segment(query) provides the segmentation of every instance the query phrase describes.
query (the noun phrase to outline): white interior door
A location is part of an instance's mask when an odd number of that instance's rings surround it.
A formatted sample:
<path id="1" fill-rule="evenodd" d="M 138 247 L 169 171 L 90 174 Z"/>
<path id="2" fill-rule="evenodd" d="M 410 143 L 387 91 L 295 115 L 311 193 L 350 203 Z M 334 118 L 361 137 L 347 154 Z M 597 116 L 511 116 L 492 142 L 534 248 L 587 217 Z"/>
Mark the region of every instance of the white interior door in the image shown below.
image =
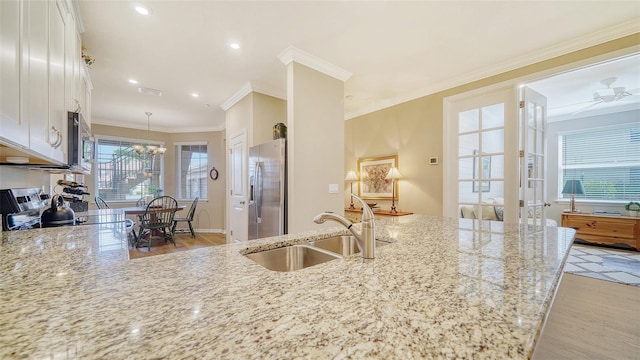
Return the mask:
<path id="1" fill-rule="evenodd" d="M 444 169 L 445 173 L 444 206 L 443 212 L 445 216 L 516 222 L 518 217 L 518 177 L 517 94 L 514 88 L 507 88 L 468 95 L 463 94 L 452 99 L 445 100 L 446 113 L 445 122 L 445 156 Z"/>
<path id="2" fill-rule="evenodd" d="M 229 174 L 230 194 L 229 209 L 230 233 L 227 237 L 227 242 L 232 241 L 236 242 L 247 241 L 248 237 L 247 180 L 247 157 L 246 132 L 242 131 L 230 137 L 229 160 Z"/>
<path id="3" fill-rule="evenodd" d="M 525 86 L 521 88 L 520 95 L 520 136 L 520 180 L 520 200 L 521 212 L 520 216 L 524 223 L 536 226 L 546 225 L 546 208 L 550 205 L 546 200 L 546 147 L 547 121 L 546 117 L 547 107 L 546 97 Z"/>

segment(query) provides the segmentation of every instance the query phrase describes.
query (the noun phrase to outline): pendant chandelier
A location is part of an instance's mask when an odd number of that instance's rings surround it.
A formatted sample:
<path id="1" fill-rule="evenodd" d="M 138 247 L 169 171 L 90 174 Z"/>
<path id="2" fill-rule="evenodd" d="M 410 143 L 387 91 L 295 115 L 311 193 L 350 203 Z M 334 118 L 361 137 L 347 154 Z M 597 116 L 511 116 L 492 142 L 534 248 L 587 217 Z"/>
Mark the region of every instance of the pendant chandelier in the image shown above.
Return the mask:
<path id="1" fill-rule="evenodd" d="M 150 112 L 144 112 L 147 116 L 148 128 L 147 137 L 147 141 L 148 141 L 147 145 L 133 145 L 132 148 L 137 152 L 135 153 L 141 154 L 145 152 L 152 156 L 157 154 L 162 155 L 166 152 L 166 148 L 162 146 L 152 145 L 149 143 L 150 137 L 150 116 L 153 114 Z"/>

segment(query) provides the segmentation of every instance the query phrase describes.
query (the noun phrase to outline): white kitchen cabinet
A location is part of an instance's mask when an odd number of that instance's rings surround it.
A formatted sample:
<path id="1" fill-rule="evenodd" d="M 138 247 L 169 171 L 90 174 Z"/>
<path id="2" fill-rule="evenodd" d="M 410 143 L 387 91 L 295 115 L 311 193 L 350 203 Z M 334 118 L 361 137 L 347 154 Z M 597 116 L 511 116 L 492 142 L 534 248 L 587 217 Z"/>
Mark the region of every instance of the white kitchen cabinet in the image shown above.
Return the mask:
<path id="1" fill-rule="evenodd" d="M 91 81 L 81 58 L 81 41 L 75 17 L 67 6 L 68 2 L 64 0 L 47 1 L 37 0 L 0 0 L 0 27 L 2 31 L 0 53 L 2 84 L 0 95 L 0 143 L 52 162 L 67 163 L 67 111 L 76 111 L 80 102 L 85 118 L 90 118 L 90 105 Z"/>
<path id="2" fill-rule="evenodd" d="M 81 40 L 77 30 L 77 24 L 73 13 L 69 12 L 65 29 L 66 32 L 65 37 L 65 102 L 67 111 L 76 111 L 78 105 L 77 105 L 75 93 L 76 91 L 76 85 L 80 80 L 81 44 Z"/>
<path id="3" fill-rule="evenodd" d="M 25 13 L 23 31 L 23 77 L 21 81 L 24 86 L 22 106 L 23 119 L 28 119 L 29 125 L 29 148 L 37 153 L 50 158 L 52 154 L 52 147 L 49 142 L 50 136 L 48 98 L 49 93 L 48 78 L 48 6 L 50 2 L 34 0 L 25 1 Z"/>
<path id="4" fill-rule="evenodd" d="M 91 94 L 93 86 L 89 75 L 88 68 L 84 62 L 81 62 L 81 80 L 80 82 L 81 88 L 79 96 L 81 100 L 81 113 L 87 125 L 91 126 Z"/>
<path id="5" fill-rule="evenodd" d="M 48 72 L 49 87 L 48 91 L 49 95 L 48 134 L 48 141 L 51 147 L 51 158 L 60 161 L 66 162 L 67 158 L 67 117 L 65 98 L 65 64 L 66 26 L 68 21 L 67 12 L 61 1 L 49 2 L 49 38 L 48 47 L 49 51 Z"/>
<path id="6" fill-rule="evenodd" d="M 27 119 L 23 119 L 20 112 L 20 101 L 21 85 L 20 80 L 21 68 L 20 64 L 21 58 L 20 54 L 21 48 L 21 33 L 22 3 L 18 0 L 1 0 L 0 5 L 0 57 L 0 76 L 2 83 L 2 91 L 0 91 L 0 141 L 25 148 L 29 146 L 29 123 Z"/>

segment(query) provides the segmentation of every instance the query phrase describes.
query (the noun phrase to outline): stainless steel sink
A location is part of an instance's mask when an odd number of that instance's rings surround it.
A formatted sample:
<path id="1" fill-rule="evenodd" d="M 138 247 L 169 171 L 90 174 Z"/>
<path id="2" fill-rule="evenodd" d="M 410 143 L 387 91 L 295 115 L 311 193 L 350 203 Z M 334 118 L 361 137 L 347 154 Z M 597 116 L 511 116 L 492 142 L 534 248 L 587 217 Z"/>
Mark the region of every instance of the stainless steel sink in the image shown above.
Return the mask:
<path id="1" fill-rule="evenodd" d="M 244 255 L 269 270 L 286 272 L 298 270 L 323 263 L 328 261 L 343 258 L 339 255 L 326 250 L 306 245 L 294 245 L 286 247 L 258 252 Z"/>
<path id="2" fill-rule="evenodd" d="M 339 254 L 343 256 L 349 256 L 355 254 L 360 253 L 355 237 L 348 235 L 343 235 L 320 240 L 310 241 L 309 244 L 317 248 L 323 249 Z M 376 247 L 384 246 L 390 243 L 385 241 L 376 240 Z"/>

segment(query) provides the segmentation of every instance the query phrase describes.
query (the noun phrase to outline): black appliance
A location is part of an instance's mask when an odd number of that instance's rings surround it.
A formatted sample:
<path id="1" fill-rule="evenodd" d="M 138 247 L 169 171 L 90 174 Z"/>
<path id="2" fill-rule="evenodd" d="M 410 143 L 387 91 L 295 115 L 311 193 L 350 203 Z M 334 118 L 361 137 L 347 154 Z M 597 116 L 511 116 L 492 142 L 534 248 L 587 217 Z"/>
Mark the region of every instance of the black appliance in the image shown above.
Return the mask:
<path id="1" fill-rule="evenodd" d="M 92 166 L 94 151 L 94 139 L 90 132 L 90 130 L 83 117 L 82 114 L 74 112 L 68 112 L 68 132 L 69 136 L 68 145 L 68 164 L 71 171 L 77 173 L 90 174 Z"/>
<path id="2" fill-rule="evenodd" d="M 15 188 L 11 189 L 4 189 L 0 190 L 0 212 L 2 219 L 2 231 L 36 228 L 40 227 L 40 211 L 45 207 L 48 196 L 43 193 L 41 189 L 37 188 Z"/>

